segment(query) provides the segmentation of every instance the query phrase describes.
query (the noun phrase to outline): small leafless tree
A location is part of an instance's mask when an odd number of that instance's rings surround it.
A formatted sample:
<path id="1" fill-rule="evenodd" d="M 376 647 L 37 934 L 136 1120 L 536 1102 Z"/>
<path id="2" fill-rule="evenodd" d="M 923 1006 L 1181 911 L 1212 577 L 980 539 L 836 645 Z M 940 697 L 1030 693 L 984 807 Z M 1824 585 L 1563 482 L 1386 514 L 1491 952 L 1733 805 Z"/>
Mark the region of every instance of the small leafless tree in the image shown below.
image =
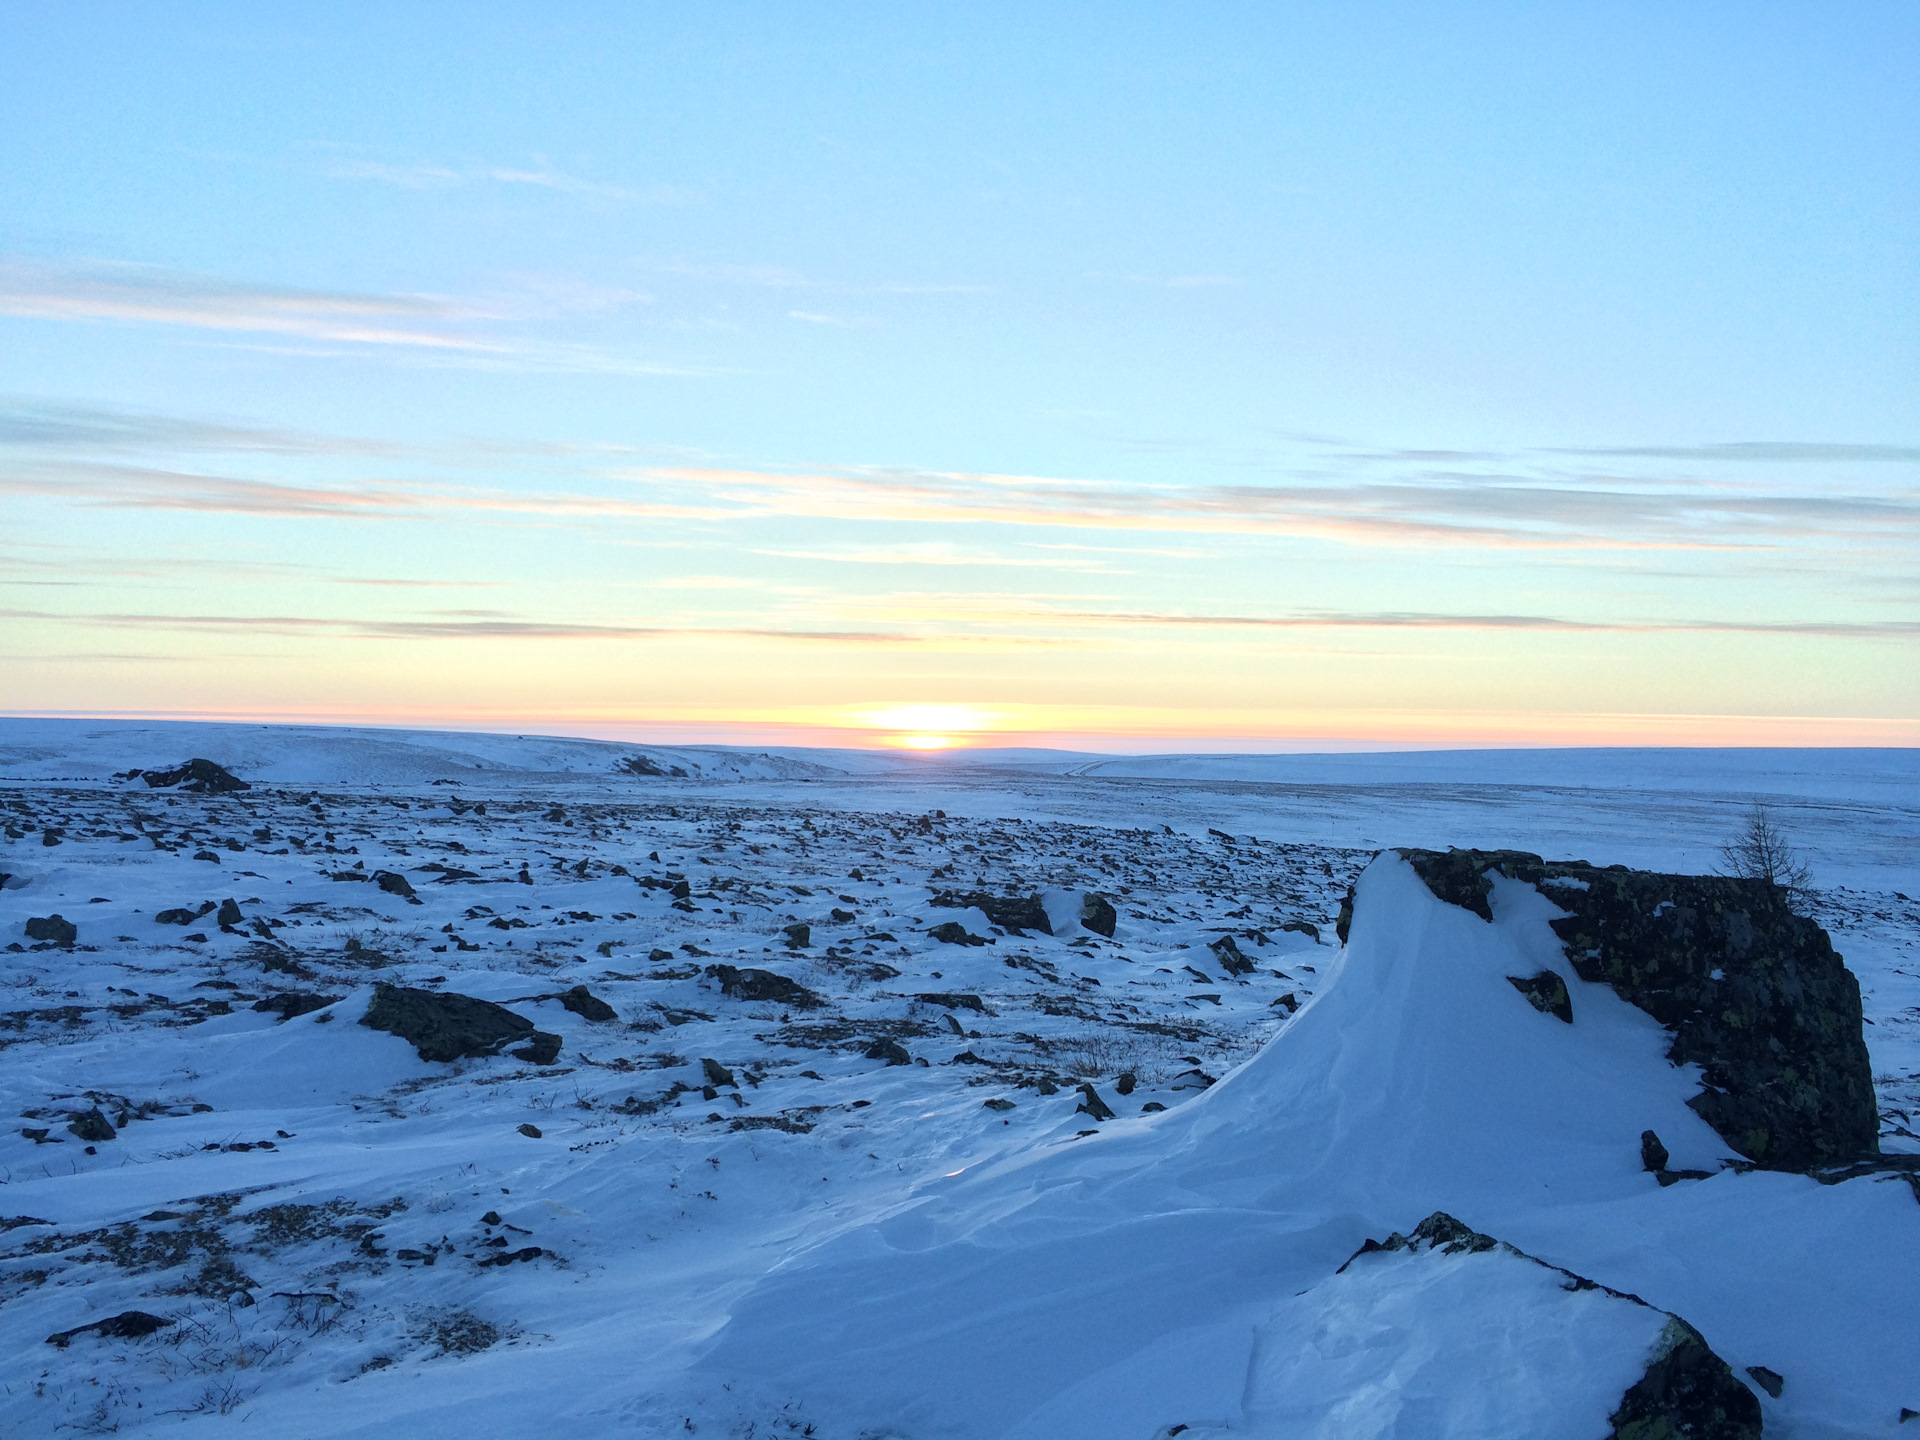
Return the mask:
<path id="1" fill-rule="evenodd" d="M 1727 873 L 1735 877 L 1762 881 L 1774 887 L 1791 906 L 1803 901 L 1812 886 L 1811 869 L 1788 841 L 1764 806 L 1756 802 L 1736 838 L 1722 849 Z"/>

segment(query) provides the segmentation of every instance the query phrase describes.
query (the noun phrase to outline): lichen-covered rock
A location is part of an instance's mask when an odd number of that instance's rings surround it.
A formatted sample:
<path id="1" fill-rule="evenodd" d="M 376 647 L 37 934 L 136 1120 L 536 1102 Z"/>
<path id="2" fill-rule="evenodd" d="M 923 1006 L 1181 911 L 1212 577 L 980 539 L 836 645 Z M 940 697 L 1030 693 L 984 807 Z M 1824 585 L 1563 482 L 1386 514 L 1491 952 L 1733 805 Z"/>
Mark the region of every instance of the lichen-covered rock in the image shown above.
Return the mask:
<path id="1" fill-rule="evenodd" d="M 378 983 L 361 1025 L 397 1035 L 413 1044 L 422 1060 L 443 1062 L 496 1055 L 508 1044 L 522 1044 L 512 1055 L 535 1064 L 550 1064 L 559 1054 L 561 1037 L 537 1030 L 530 1021 L 494 1003 L 455 993 L 442 993 Z"/>
<path id="2" fill-rule="evenodd" d="M 948 892 L 937 894 L 928 904 L 948 908 L 976 908 L 985 913 L 991 922 L 1011 932 L 1037 930 L 1049 935 L 1053 933 L 1050 920 L 1039 895 L 1013 896 L 995 896 L 985 892 Z"/>
<path id="3" fill-rule="evenodd" d="M 116 1139 L 117 1131 L 97 1106 L 83 1112 L 72 1112 L 67 1130 L 84 1142 L 97 1143 Z"/>
<path id="4" fill-rule="evenodd" d="M 1564 978 L 1550 970 L 1544 970 L 1530 977 L 1507 977 L 1509 981 L 1537 1010 L 1554 1016 L 1569 1024 L 1574 1021 L 1570 996 Z"/>
<path id="5" fill-rule="evenodd" d="M 1753 1440 L 1762 1435 L 1762 1415 L 1758 1399 L 1732 1372 L 1727 1363 L 1714 1353 L 1697 1330 L 1678 1316 L 1669 1317 L 1642 1379 L 1627 1391 L 1618 1410 L 1609 1417 L 1614 1440 Z"/>
<path id="6" fill-rule="evenodd" d="M 1671 1031 L 1670 1060 L 1702 1066 L 1702 1091 L 1688 1103 L 1738 1152 L 1763 1168 L 1794 1171 L 1845 1163 L 1878 1153 L 1878 1120 L 1857 984 L 1818 923 L 1792 912 L 1783 893 L 1764 882 L 1718 876 L 1676 876 L 1575 862 L 1548 862 L 1524 851 L 1400 851 L 1437 897 L 1488 919 L 1493 872 L 1537 886 L 1568 914 L 1551 922 L 1581 980 L 1608 985 Z"/>

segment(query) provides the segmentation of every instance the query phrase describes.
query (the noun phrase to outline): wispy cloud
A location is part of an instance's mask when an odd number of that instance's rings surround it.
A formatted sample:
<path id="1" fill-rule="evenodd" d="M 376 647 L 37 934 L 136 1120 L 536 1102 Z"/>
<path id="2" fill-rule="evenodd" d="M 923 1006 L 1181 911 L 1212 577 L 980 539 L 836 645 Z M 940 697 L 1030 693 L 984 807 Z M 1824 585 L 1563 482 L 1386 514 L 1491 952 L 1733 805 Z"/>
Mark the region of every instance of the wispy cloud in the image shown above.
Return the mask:
<path id="1" fill-rule="evenodd" d="M 0 260 L 0 315 L 74 321 L 132 321 L 295 336 L 367 344 L 505 352 L 500 344 L 421 327 L 475 318 L 474 311 L 438 296 L 380 295 L 256 284 L 148 265 L 106 261 L 59 265 L 14 258 Z"/>
<path id="2" fill-rule="evenodd" d="M 789 310 L 788 318 L 811 324 L 845 329 L 868 330 L 881 328 L 881 322 L 867 317 L 850 317 L 800 310 Z"/>
<path id="3" fill-rule="evenodd" d="M 815 643 L 894 644 L 909 642 L 915 637 L 880 632 L 804 630 L 763 627 L 715 627 L 545 621 L 488 615 L 410 620 L 381 620 L 293 615 L 172 614 L 91 612 L 85 613 L 0 609 L 0 619 L 136 630 L 288 636 L 337 636 L 367 639 L 427 639 L 638 640 L 689 637 L 730 637 Z"/>
<path id="4" fill-rule="evenodd" d="M 271 285 L 119 261 L 56 263 L 14 257 L 0 259 L 0 315 L 69 322 L 154 324 L 230 334 L 278 337 L 271 351 L 327 358 L 382 352 L 409 357 L 413 363 L 530 372 L 689 376 L 713 374 L 712 369 L 661 363 L 573 343 L 508 336 L 484 329 L 485 323 L 528 318 L 526 301 L 488 304 L 429 295 L 387 295 Z M 621 303 L 649 298 L 634 292 L 621 292 Z M 610 292 L 600 292 L 597 303 L 606 306 Z"/>

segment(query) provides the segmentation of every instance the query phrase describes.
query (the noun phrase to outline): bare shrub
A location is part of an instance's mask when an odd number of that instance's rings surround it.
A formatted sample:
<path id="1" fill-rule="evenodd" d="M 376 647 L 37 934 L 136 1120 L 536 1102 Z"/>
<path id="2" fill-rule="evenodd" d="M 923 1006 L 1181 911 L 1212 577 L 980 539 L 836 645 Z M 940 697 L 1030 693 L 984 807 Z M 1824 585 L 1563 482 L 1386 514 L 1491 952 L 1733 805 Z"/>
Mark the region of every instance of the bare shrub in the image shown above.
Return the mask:
<path id="1" fill-rule="evenodd" d="M 1722 849 L 1724 873 L 1737 878 L 1760 881 L 1773 887 L 1789 905 L 1797 907 L 1807 899 L 1812 883 L 1812 870 L 1781 831 L 1764 805 L 1756 801 L 1738 835 Z"/>

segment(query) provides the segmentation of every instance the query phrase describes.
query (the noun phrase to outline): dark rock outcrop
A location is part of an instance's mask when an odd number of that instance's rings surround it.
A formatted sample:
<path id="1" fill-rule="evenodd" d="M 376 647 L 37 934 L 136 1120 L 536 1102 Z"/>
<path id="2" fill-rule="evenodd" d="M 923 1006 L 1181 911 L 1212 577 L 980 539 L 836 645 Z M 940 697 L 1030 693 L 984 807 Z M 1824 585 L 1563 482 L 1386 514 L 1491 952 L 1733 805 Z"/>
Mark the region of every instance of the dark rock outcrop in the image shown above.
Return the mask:
<path id="1" fill-rule="evenodd" d="M 1117 913 L 1114 907 L 1104 896 L 1088 891 L 1083 896 L 1078 922 L 1086 929 L 1110 939 L 1114 936 L 1117 923 Z"/>
<path id="2" fill-rule="evenodd" d="M 550 1064 L 558 1055 L 561 1043 L 559 1036 L 537 1030 L 530 1021 L 494 1003 L 455 993 L 440 993 L 380 983 L 360 1024 L 398 1036 L 412 1043 L 423 1060 L 442 1062 L 496 1055 L 509 1043 L 522 1046 L 510 1054 L 534 1064 Z"/>
<path id="3" fill-rule="evenodd" d="M 937 895 L 928 903 L 933 906 L 948 908 L 976 908 L 985 913 L 991 922 L 1010 932 L 1018 933 L 1027 930 L 1037 930 L 1049 935 L 1053 934 L 1050 920 L 1039 895 L 1015 896 L 994 896 L 986 892 L 960 892 L 946 891 Z"/>
<path id="4" fill-rule="evenodd" d="M 912 1064 L 912 1058 L 909 1052 L 894 1039 L 883 1037 L 874 1041 L 864 1052 L 865 1058 L 883 1060 L 890 1066 Z"/>
<path id="5" fill-rule="evenodd" d="M 25 923 L 24 930 L 27 938 L 33 941 L 67 947 L 73 946 L 77 940 L 77 927 L 57 913 L 46 917 L 31 917 Z"/>
<path id="6" fill-rule="evenodd" d="M 150 788 L 180 788 L 191 793 L 222 794 L 248 790 L 251 786 L 214 762 L 201 758 L 195 758 L 171 769 L 134 771 L 129 777 L 137 776 Z"/>
<path id="7" fill-rule="evenodd" d="M 786 925 L 783 930 L 788 948 L 793 949 L 804 949 L 811 947 L 810 925 L 805 922 Z"/>
<path id="8" fill-rule="evenodd" d="M 825 1003 L 820 996 L 787 977 L 767 970 L 752 968 L 738 968 L 724 963 L 706 966 L 705 974 L 719 983 L 723 994 L 736 999 L 765 1002 L 805 1009 L 817 1008 Z"/>
<path id="9" fill-rule="evenodd" d="M 1878 1115 L 1862 1028 L 1860 989 L 1820 926 L 1789 908 L 1787 894 L 1764 882 L 1719 876 L 1676 876 L 1575 862 L 1548 862 L 1527 852 L 1404 849 L 1400 852 L 1438 898 L 1491 920 L 1492 874 L 1535 885 L 1568 915 L 1551 922 L 1581 980 L 1605 984 L 1672 1032 L 1669 1060 L 1702 1066 L 1703 1090 L 1688 1103 L 1738 1152 L 1762 1168 L 1801 1172 L 1878 1154 Z"/>

